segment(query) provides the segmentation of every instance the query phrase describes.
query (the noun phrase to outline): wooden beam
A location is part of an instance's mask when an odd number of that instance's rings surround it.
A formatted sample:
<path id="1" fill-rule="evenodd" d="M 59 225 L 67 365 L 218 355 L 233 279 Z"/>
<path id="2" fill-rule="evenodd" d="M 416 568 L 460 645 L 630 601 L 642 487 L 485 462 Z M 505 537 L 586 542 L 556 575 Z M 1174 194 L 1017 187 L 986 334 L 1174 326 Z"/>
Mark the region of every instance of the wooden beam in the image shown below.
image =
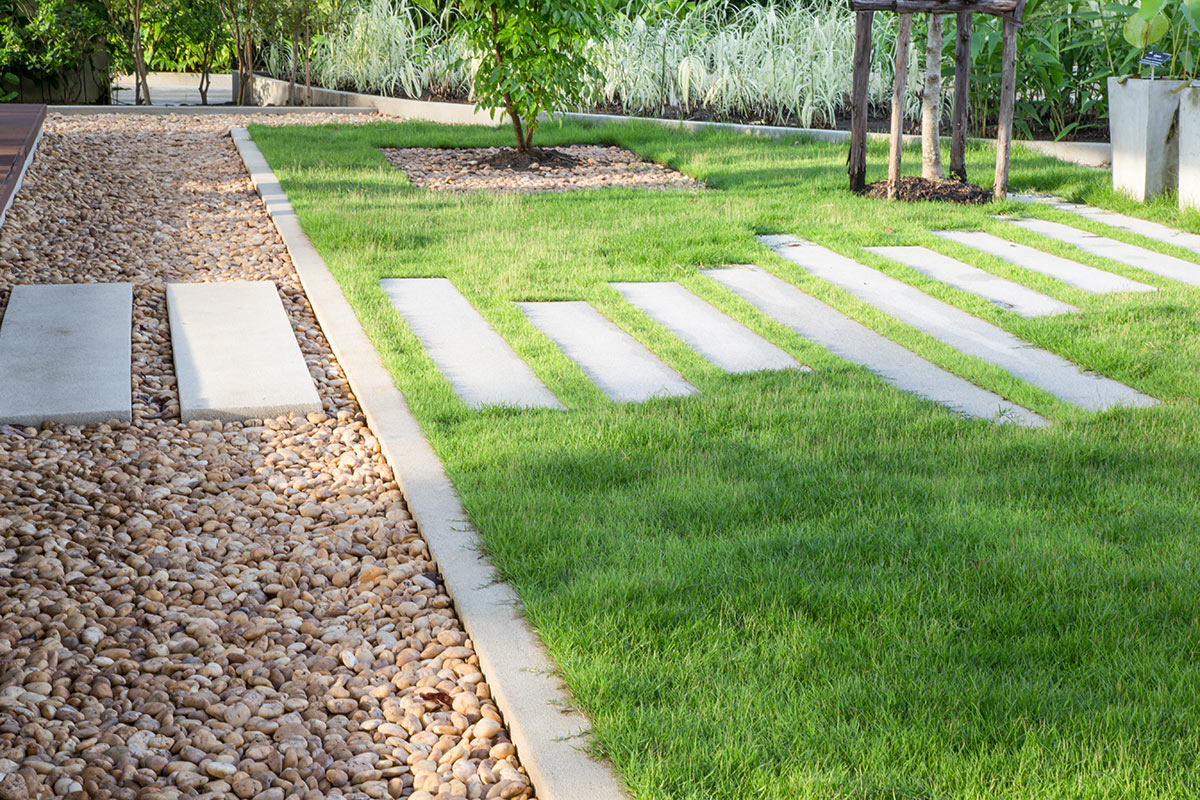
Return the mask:
<path id="1" fill-rule="evenodd" d="M 851 0 L 851 9 L 855 11 L 890 11 L 900 14 L 928 13 L 935 14 L 983 13 L 999 16 L 1015 16 L 1019 22 L 1020 16 L 1017 10 L 1022 4 L 1017 0 Z"/>
<path id="2" fill-rule="evenodd" d="M 891 117 L 889 163 L 887 194 L 889 200 L 896 199 L 901 170 L 902 152 L 902 131 L 909 51 L 911 38 L 912 14 L 900 14 L 897 35 L 895 57 L 895 76 L 893 90 Z"/>
<path id="3" fill-rule="evenodd" d="M 971 13 L 959 13 L 957 17 L 957 25 L 955 45 L 955 74 L 950 161 L 950 176 L 959 180 L 968 180 L 965 165 L 965 151 L 968 125 L 971 45 L 973 19 Z"/>
<path id="4" fill-rule="evenodd" d="M 848 165 L 850 189 L 855 192 L 861 192 L 865 189 L 866 155 L 865 151 L 868 115 L 868 95 L 870 71 L 872 27 L 874 11 L 863 11 L 856 14 L 854 61 L 851 106 L 851 133 Z"/>
<path id="5" fill-rule="evenodd" d="M 1002 67 L 1001 90 L 997 136 L 997 153 L 995 173 L 994 199 L 1003 200 L 1007 197 L 1011 144 L 1011 139 L 1015 102 L 1016 56 L 1016 40 L 1018 23 L 1007 19 L 1004 23 L 1002 38 Z"/>

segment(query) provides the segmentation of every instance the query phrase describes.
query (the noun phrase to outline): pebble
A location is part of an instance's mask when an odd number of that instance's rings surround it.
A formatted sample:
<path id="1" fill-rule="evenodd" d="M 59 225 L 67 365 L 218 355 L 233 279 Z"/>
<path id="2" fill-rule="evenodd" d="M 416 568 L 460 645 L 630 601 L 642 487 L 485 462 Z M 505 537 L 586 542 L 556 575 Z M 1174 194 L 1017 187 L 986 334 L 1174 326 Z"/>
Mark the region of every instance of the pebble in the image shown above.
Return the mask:
<path id="1" fill-rule="evenodd" d="M 437 569 L 319 327 L 282 245 L 228 137 L 230 125 L 370 120 L 306 112 L 284 117 L 208 116 L 49 116 L 40 149 L 0 233 L 0 313 L 13 283 L 124 281 L 134 284 L 133 423 L 0 428 L 0 800 L 61 796 L 119 800 L 174 800 L 187 796 L 273 800 L 332 797 L 482 797 L 481 764 L 495 758 L 493 787 L 514 780 L 505 770 L 519 770 L 475 656 L 440 582 L 425 577 Z M 164 296 L 165 281 L 273 280 L 325 405 L 322 413 L 241 422 L 180 422 Z M 430 790 L 415 791 L 410 763 L 429 761 Z M 452 707 L 422 699 L 431 690 L 450 695 Z"/>

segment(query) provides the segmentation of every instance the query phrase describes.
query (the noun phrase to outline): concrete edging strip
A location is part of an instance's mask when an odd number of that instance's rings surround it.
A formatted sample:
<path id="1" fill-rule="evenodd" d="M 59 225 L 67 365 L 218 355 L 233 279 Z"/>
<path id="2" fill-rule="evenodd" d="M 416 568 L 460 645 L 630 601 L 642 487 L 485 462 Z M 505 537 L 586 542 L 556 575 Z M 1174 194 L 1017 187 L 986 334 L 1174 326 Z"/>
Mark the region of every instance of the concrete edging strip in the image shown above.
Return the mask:
<path id="1" fill-rule="evenodd" d="M 617 800 L 626 796 L 611 768 L 582 752 L 591 723 L 572 707 L 540 640 L 518 610 L 519 599 L 510 585 L 494 580 L 494 568 L 481 553 L 481 543 L 442 465 L 322 258 L 304 233 L 276 177 L 245 129 L 236 127 L 230 132 L 257 190 L 286 245 L 318 321 L 340 363 L 438 565 L 462 621 L 472 639 L 483 669 L 539 800 Z"/>

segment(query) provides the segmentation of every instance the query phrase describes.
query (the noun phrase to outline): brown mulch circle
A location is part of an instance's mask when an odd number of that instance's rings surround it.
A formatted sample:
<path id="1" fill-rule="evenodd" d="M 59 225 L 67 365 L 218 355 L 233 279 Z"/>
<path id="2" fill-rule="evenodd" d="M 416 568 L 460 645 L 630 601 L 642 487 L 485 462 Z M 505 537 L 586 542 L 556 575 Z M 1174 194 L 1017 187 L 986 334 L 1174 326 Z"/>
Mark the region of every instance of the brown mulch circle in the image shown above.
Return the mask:
<path id="1" fill-rule="evenodd" d="M 383 152 L 392 165 L 402 170 L 415 186 L 431 190 L 452 192 L 485 191 L 500 193 L 542 193 L 613 187 L 665 189 L 702 189 L 703 185 L 690 177 L 661 165 L 641 159 L 630 151 L 615 146 L 593 145 L 571 145 L 554 148 L 536 148 L 529 154 L 518 153 L 514 148 L 384 148 Z"/>
<path id="2" fill-rule="evenodd" d="M 967 204 L 980 204 L 990 202 L 993 196 L 990 192 L 972 183 L 956 180 L 934 181 L 919 177 L 901 177 L 897 189 L 897 199 L 905 201 L 946 201 Z M 884 180 L 873 183 L 867 186 L 863 193 L 866 196 L 879 199 L 886 199 L 888 194 L 888 182 Z"/>

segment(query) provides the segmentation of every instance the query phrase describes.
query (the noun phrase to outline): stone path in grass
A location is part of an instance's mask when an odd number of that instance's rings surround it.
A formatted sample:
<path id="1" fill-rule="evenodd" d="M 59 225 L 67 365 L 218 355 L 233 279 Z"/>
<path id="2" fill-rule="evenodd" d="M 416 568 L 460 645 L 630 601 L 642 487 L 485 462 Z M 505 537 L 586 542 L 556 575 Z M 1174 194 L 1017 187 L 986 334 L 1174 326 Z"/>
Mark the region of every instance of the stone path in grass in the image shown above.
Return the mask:
<path id="1" fill-rule="evenodd" d="M 132 413 L 131 385 L 132 287 L 128 282 L 49 285 L 20 285 L 13 287 L 0 329 L 0 424 L 37 425 L 48 418 L 75 425 L 115 420 L 130 421 Z"/>
<path id="2" fill-rule="evenodd" d="M 263 419 L 293 413 L 321 412 L 321 402 L 273 281 L 241 281 L 237 282 L 186 283 L 168 284 L 166 294 L 182 421 Z"/>
<path id="3" fill-rule="evenodd" d="M 770 273 L 753 266 L 740 266 L 703 272 L 745 299 L 766 315 L 788 326 L 804 337 L 846 360 L 865 367 L 897 388 L 939 403 L 966 415 L 1031 426 L 1045 425 L 1046 421 L 1038 415 L 977 386 L 929 362 Z"/>
<path id="4" fill-rule="evenodd" d="M 729 373 L 743 373 L 761 370 L 804 369 L 792 356 L 726 315 L 679 284 L 671 282 L 626 282 L 610 284 L 629 302 L 683 341 L 710 362 Z"/>
<path id="5" fill-rule="evenodd" d="M 632 337 L 603 316 L 588 303 L 577 301 L 560 302 L 529 302 L 517 304 L 535 327 L 547 336 L 614 402 L 639 402 L 655 397 L 671 397 L 695 394 L 698 390 Z"/>
<path id="6" fill-rule="evenodd" d="M 1039 195 L 1010 195 L 1010 199 L 1025 202 L 1044 204 L 1108 226 L 1164 243 L 1174 245 L 1200 254 L 1200 235 L 1182 231 L 1151 221 L 1081 204 L 1067 202 L 1055 197 Z"/>
<path id="7" fill-rule="evenodd" d="M 1035 347 L 998 327 L 921 292 L 914 287 L 818 245 L 785 235 L 759 237 L 763 242 L 786 260 L 850 292 L 860 299 L 959 350 L 996 365 L 1068 402 L 1089 410 L 1101 410 L 1116 406 L 1150 406 L 1158 404 L 1156 400 L 1108 378 L 1084 373 L 1078 366 L 1052 353 Z"/>
<path id="8" fill-rule="evenodd" d="M 970 231 L 936 231 L 936 235 L 992 255 L 1028 270 L 1043 274 L 1090 293 L 1145 292 L 1157 292 L 1157 288 L 1125 277 L 1014 242 L 986 232 Z"/>
<path id="9" fill-rule="evenodd" d="M 940 253 L 922 247 L 906 246 L 902 247 L 870 247 L 869 251 L 906 265 L 941 282 L 987 299 L 996 305 L 1024 317 L 1048 316 L 1077 311 L 1076 307 Z"/>
<path id="10" fill-rule="evenodd" d="M 476 409 L 489 404 L 533 408 L 563 408 L 562 404 L 506 342 L 446 278 L 403 278 L 380 281 L 392 304 L 425 347 L 426 352 L 466 405 Z"/>
<path id="11" fill-rule="evenodd" d="M 1008 219 L 1010 223 L 1043 236 L 1070 244 L 1092 254 L 1120 262 L 1133 267 L 1194 286 L 1200 286 L 1200 264 L 1078 229 L 1062 223 L 1038 219 Z"/>

